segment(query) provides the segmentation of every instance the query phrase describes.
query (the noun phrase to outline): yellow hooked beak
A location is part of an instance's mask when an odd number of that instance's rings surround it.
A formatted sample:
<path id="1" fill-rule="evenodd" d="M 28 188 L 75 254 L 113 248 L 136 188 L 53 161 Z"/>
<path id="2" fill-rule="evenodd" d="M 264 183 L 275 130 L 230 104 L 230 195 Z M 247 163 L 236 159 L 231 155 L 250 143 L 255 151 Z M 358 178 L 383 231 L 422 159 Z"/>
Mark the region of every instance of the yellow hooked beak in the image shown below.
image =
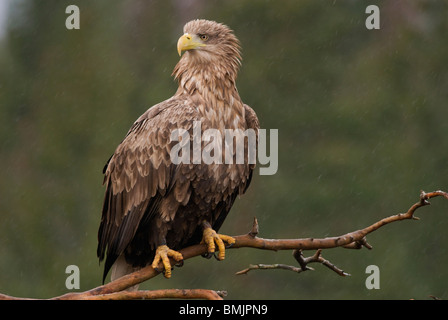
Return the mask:
<path id="1" fill-rule="evenodd" d="M 199 38 L 198 36 L 189 34 L 190 33 L 186 33 L 180 37 L 177 44 L 177 50 L 180 57 L 183 50 L 184 51 L 191 50 L 196 48 L 206 46 Z"/>

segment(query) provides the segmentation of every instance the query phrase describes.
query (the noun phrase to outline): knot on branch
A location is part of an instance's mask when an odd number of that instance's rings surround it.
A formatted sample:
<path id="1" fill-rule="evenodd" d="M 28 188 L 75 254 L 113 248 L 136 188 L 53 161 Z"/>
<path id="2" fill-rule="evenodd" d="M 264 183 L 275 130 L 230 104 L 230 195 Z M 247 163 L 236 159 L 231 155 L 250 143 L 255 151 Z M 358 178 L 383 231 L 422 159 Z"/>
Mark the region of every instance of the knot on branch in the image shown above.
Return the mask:
<path id="1" fill-rule="evenodd" d="M 249 237 L 254 238 L 256 238 L 259 232 L 259 228 L 258 221 L 256 217 L 254 217 L 252 228 L 250 232 L 248 233 Z"/>

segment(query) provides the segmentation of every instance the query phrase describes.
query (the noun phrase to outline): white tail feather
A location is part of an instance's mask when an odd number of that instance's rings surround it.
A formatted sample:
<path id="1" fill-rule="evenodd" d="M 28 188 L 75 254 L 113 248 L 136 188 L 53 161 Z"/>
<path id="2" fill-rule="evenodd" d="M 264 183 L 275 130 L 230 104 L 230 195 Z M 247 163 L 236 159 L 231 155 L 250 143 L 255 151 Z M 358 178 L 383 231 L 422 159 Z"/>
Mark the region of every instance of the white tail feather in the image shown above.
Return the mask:
<path id="1" fill-rule="evenodd" d="M 134 267 L 126 262 L 124 255 L 120 255 L 118 259 L 116 260 L 111 269 L 111 281 L 113 281 L 123 276 L 139 270 L 141 268 L 135 267 Z M 133 286 L 125 290 L 129 291 L 137 291 L 139 286 L 138 284 Z"/>

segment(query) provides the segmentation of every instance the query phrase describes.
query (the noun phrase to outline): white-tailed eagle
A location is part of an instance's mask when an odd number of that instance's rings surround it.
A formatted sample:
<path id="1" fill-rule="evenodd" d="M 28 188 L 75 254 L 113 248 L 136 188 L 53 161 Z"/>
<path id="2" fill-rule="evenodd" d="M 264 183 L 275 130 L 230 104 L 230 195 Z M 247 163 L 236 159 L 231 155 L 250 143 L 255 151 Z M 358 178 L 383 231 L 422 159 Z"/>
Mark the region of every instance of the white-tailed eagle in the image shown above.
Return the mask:
<path id="1" fill-rule="evenodd" d="M 106 189 L 98 238 L 97 254 L 101 262 L 106 257 L 103 281 L 112 267 L 112 280 L 152 263 L 155 269 L 162 260 L 166 277 L 171 277 L 171 267 L 168 256 L 180 262 L 182 255 L 177 251 L 185 247 L 203 241 L 208 245 L 209 252 L 214 252 L 217 246 L 217 259 L 224 259 L 225 243 L 230 244 L 235 240 L 231 237 L 217 234 L 237 196 L 243 194 L 249 186 L 255 164 L 249 162 L 247 156 L 238 163 L 234 154 L 232 163 L 208 163 L 194 161 L 175 164 L 170 157 L 173 146 L 179 142 L 172 139 L 172 132 L 179 128 L 190 134 L 189 139 L 193 140 L 193 123 L 200 123 L 201 132 L 211 129 L 219 130 L 224 138 L 225 129 L 243 130 L 252 129 L 258 134 L 259 124 L 255 111 L 241 101 L 235 82 L 241 62 L 240 45 L 232 30 L 220 23 L 206 20 L 193 20 L 185 25 L 183 34 L 178 41 L 177 49 L 181 57 L 174 69 L 173 74 L 178 83 L 178 89 L 174 96 L 150 108 L 137 119 L 104 168 L 104 182 Z M 199 146 L 203 149 L 208 141 L 201 141 Z M 246 140 L 245 151 L 249 148 Z M 223 156 L 225 147 L 223 142 Z"/>

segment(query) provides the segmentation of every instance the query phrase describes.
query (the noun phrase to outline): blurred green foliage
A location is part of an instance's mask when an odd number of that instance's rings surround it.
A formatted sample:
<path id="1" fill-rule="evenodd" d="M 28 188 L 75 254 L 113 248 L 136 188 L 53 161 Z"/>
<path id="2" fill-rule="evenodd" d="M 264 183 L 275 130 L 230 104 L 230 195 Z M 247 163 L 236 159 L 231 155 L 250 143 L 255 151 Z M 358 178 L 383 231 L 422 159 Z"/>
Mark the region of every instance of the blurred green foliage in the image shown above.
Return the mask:
<path id="1" fill-rule="evenodd" d="M 96 257 L 97 232 L 103 199 L 102 168 L 135 119 L 149 107 L 171 96 L 177 88 L 170 74 L 178 59 L 175 45 L 184 23 L 193 18 L 205 18 L 225 23 L 234 29 L 243 46 L 243 65 L 238 80 L 238 88 L 243 100 L 257 110 L 263 129 L 279 129 L 279 171 L 273 176 L 255 176 L 247 194 L 238 200 L 221 231 L 233 235 L 249 232 L 254 215 L 260 220 L 260 237 L 277 238 L 333 236 L 365 227 L 383 217 L 404 211 L 418 199 L 419 190 L 448 189 L 448 69 L 448 3 L 440 1 L 370 1 L 381 9 L 381 30 L 366 30 L 366 1 L 260 1 L 238 0 L 141 1 L 24 0 L 9 2 L 7 31 L 0 44 L 0 292 L 10 295 L 45 298 L 65 293 L 65 267 L 75 263 L 81 270 L 81 291 L 100 285 L 102 270 Z M 322 255 L 352 275 L 343 279 L 319 264 L 314 266 L 316 270 L 298 275 L 285 271 L 253 271 L 244 277 L 233 274 L 253 263 L 295 263 L 290 252 L 273 252 L 250 249 L 229 250 L 225 262 L 197 258 L 189 260 L 168 280 L 158 277 L 144 284 L 142 288 L 207 288 L 228 291 L 229 299 L 427 299 L 429 295 L 447 298 L 448 226 L 447 203 L 435 198 L 433 206 L 418 210 L 421 221 L 396 223 L 374 233 L 367 238 L 375 250 L 325 249 Z M 77 4 L 81 13 L 81 30 L 67 30 L 65 7 Z M 365 268 L 372 263 L 381 270 L 381 289 L 367 290 Z"/>

